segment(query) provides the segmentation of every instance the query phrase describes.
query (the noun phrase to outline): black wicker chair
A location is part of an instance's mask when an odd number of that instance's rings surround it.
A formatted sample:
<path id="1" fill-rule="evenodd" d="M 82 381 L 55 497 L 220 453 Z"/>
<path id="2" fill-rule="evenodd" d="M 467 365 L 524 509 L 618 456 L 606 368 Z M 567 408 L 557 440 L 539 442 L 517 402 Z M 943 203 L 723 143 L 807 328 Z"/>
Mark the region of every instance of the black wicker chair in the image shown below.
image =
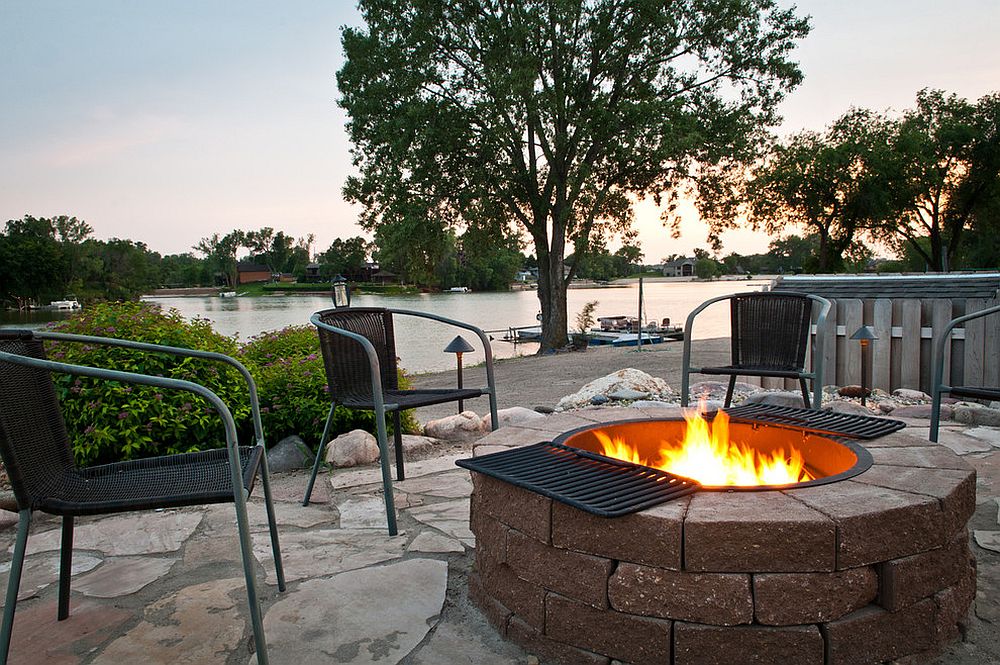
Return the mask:
<path id="1" fill-rule="evenodd" d="M 0 453 L 10 478 L 19 513 L 19 523 L 7 589 L 0 643 L 0 665 L 7 662 L 18 591 L 32 515 L 35 510 L 62 516 L 62 532 L 57 619 L 68 618 L 74 518 L 80 516 L 226 502 L 234 502 L 258 663 L 269 662 L 257 594 L 246 502 L 259 471 L 263 484 L 278 586 L 283 592 L 285 584 L 270 488 L 256 389 L 248 372 L 240 363 L 222 354 L 98 337 L 27 331 L 0 331 Z M 82 468 L 75 465 L 66 428 L 50 372 L 189 391 L 206 399 L 218 413 L 225 427 L 226 448 Z M 238 369 L 248 382 L 256 437 L 256 445 L 239 447 L 232 414 L 216 394 L 204 387 L 188 381 L 47 361 L 42 339 L 107 345 L 229 363 Z"/>
<path id="2" fill-rule="evenodd" d="M 949 322 L 942 334 L 936 342 L 934 352 L 931 425 L 929 435 L 930 441 L 937 442 L 939 437 L 940 417 L 940 409 L 942 398 L 942 394 L 947 393 L 955 397 L 962 397 L 986 400 L 1000 400 L 1000 386 L 954 386 L 946 384 L 943 377 L 944 369 L 945 348 L 954 328 L 969 321 L 995 314 L 1000 314 L 1000 306 L 995 306 L 956 318 Z M 998 353 L 999 349 L 987 349 L 988 353 Z"/>
<path id="3" fill-rule="evenodd" d="M 428 313 L 401 309 L 351 307 L 325 310 L 312 315 L 311 322 L 317 326 L 332 401 L 302 505 L 308 505 L 329 433 L 335 409 L 338 404 L 348 407 L 375 411 L 389 533 L 396 536 L 397 531 L 389 462 L 385 417 L 386 412 L 392 412 L 394 420 L 394 445 L 398 480 L 405 479 L 399 414 L 403 410 L 484 396 L 489 396 L 492 428 L 497 430 L 498 424 L 492 353 L 488 338 L 480 329 L 472 325 Z M 486 362 L 487 386 L 481 388 L 400 390 L 398 381 L 393 319 L 394 315 L 421 317 L 474 332 L 483 344 Z"/>
<path id="4" fill-rule="evenodd" d="M 831 306 L 829 301 L 818 296 L 778 291 L 733 294 L 710 299 L 691 312 L 686 321 L 683 353 L 681 397 L 683 406 L 687 406 L 689 399 L 690 373 L 730 376 L 724 406 L 730 406 L 737 376 L 777 377 L 798 379 L 806 408 L 812 407 L 817 409 L 821 408 L 823 364 L 823 338 L 821 332 Z M 694 368 L 690 367 L 692 332 L 695 317 L 708 306 L 729 299 L 731 307 L 731 364 L 725 366 Z M 813 372 L 805 372 L 805 355 L 809 341 L 813 303 L 819 306 L 816 341 L 813 353 Z M 810 400 L 806 379 L 813 380 L 814 398 Z"/>

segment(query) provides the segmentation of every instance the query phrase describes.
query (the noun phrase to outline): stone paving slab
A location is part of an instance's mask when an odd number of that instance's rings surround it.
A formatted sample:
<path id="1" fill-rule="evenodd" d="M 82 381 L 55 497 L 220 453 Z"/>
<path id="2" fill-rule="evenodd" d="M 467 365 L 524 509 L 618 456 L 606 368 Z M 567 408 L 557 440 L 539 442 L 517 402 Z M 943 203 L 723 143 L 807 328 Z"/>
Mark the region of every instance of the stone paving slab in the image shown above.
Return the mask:
<path id="1" fill-rule="evenodd" d="M 448 537 L 430 530 L 426 530 L 419 533 L 410 544 L 406 547 L 406 552 L 443 553 L 461 553 L 465 551 L 465 548 L 459 540 Z"/>
<path id="2" fill-rule="evenodd" d="M 113 636 L 116 631 L 134 616 L 130 611 L 89 600 L 78 602 L 71 602 L 70 616 L 65 621 L 57 621 L 57 605 L 55 601 L 19 605 L 15 615 L 9 662 L 14 663 L 43 663 L 47 665 L 76 665 L 84 661 L 78 653 L 92 651 L 95 647 Z M 116 665 L 124 665 L 127 661 L 121 661 Z"/>
<path id="3" fill-rule="evenodd" d="M 335 472 L 330 475 L 330 485 L 334 490 L 378 483 L 382 483 L 381 467 L 376 466 L 369 468 L 340 472 Z M 405 465 L 406 479 L 414 478 L 457 468 L 454 461 L 470 456 L 467 454 L 451 455 L 432 459 L 410 462 Z M 393 468 L 393 478 L 395 478 L 395 472 Z"/>
<path id="4" fill-rule="evenodd" d="M 192 534 L 201 522 L 204 513 L 191 511 L 144 511 L 140 519 L 136 514 L 124 514 L 98 519 L 77 518 L 74 530 L 74 550 L 95 550 L 109 556 L 122 556 L 170 552 L 178 550 Z M 29 556 L 36 553 L 61 549 L 61 528 L 29 535 L 27 550 Z"/>
<path id="5" fill-rule="evenodd" d="M 135 593 L 169 573 L 176 560 L 156 557 L 120 557 L 106 560 L 102 566 L 73 582 L 73 590 L 88 596 L 103 598 L 112 598 Z"/>
<path id="6" fill-rule="evenodd" d="M 59 555 L 40 555 L 33 557 L 26 557 L 23 567 L 18 596 L 19 601 L 32 597 L 45 588 L 58 583 L 59 567 Z M 77 553 L 73 558 L 71 573 L 74 577 L 98 567 L 102 562 L 100 558 Z M 11 561 L 0 563 L 0 589 L 6 589 L 9 577 Z M 0 599 L 0 607 L 5 606 L 5 593 Z M 76 581 L 72 583 L 75 588 Z"/>
<path id="7" fill-rule="evenodd" d="M 455 470 L 407 480 L 395 483 L 395 489 L 408 493 L 422 494 L 435 497 L 452 498 L 468 497 L 472 490 L 472 485 L 469 471 L 462 469 Z"/>
<path id="8" fill-rule="evenodd" d="M 287 582 L 330 575 L 350 570 L 371 566 L 402 557 L 407 541 L 404 533 L 391 538 L 383 531 L 360 529 L 321 529 L 319 530 L 280 534 L 280 540 L 285 576 Z M 266 584 L 276 584 L 270 539 L 266 533 L 253 534 L 253 549 L 255 557 L 264 564 Z"/>
<path id="9" fill-rule="evenodd" d="M 448 567 L 446 562 L 428 559 L 412 559 L 407 561 L 343 573 L 334 576 L 310 580 L 284 595 L 267 610 L 264 621 L 271 660 L 275 665 L 328 665 L 332 663 L 356 665 L 372 664 L 393 665 L 403 659 L 422 641 L 442 610 L 447 585 Z"/>
<path id="10" fill-rule="evenodd" d="M 470 547 L 474 547 L 475 538 L 469 527 L 470 500 L 466 498 L 429 504 L 408 509 L 408 513 L 421 522 L 459 540 Z"/>

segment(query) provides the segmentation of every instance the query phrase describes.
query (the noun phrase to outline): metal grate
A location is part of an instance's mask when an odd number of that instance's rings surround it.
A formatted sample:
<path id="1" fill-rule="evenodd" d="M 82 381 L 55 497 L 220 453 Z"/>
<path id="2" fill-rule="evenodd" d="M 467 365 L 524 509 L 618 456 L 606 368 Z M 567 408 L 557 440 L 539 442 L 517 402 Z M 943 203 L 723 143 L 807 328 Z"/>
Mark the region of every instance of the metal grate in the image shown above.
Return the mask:
<path id="1" fill-rule="evenodd" d="M 609 458 L 589 452 L 551 443 L 540 443 L 469 459 L 457 460 L 459 466 L 488 475 L 546 496 L 590 513 L 605 517 L 615 517 L 638 511 L 697 491 L 700 485 L 694 481 L 659 470 Z"/>
<path id="2" fill-rule="evenodd" d="M 761 404 L 745 404 L 740 406 L 724 409 L 732 420 L 747 422 L 763 422 L 793 426 L 816 432 L 862 439 L 874 439 L 897 431 L 905 427 L 905 423 L 889 419 L 781 406 Z"/>

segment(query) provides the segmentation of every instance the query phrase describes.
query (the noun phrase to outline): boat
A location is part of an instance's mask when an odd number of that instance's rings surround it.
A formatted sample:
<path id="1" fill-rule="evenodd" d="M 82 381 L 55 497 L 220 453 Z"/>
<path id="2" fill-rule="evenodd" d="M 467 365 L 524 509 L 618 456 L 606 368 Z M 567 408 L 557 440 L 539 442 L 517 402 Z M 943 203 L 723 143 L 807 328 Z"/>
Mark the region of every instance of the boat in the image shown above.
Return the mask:
<path id="1" fill-rule="evenodd" d="M 238 295 L 235 291 L 221 291 L 220 293 L 219 291 L 219 296 L 224 298 L 235 297 Z"/>
<path id="2" fill-rule="evenodd" d="M 623 333 L 618 336 L 618 338 L 612 341 L 611 345 L 615 347 L 630 346 L 639 346 L 640 338 L 640 334 L 634 333 Z M 644 346 L 648 344 L 658 344 L 663 342 L 664 338 L 659 335 L 655 335 L 644 332 L 641 335 L 641 344 Z"/>
<path id="3" fill-rule="evenodd" d="M 75 297 L 70 296 L 63 300 L 52 301 L 49 306 L 49 309 L 60 310 L 74 310 L 82 308 L 80 304 Z"/>
<path id="4" fill-rule="evenodd" d="M 452 293 L 467 293 L 471 292 L 471 288 L 464 286 L 459 287 L 452 287 L 448 289 L 447 288 L 447 292 Z"/>

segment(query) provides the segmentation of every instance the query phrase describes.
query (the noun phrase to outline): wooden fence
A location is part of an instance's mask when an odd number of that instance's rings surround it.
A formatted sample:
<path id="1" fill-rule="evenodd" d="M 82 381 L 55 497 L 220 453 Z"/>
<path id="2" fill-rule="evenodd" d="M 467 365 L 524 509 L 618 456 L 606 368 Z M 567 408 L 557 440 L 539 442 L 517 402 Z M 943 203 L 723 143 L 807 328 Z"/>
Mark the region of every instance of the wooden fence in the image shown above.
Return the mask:
<path id="1" fill-rule="evenodd" d="M 889 391 L 899 388 L 917 389 L 931 393 L 933 347 L 947 325 L 954 318 L 1000 304 L 1000 300 L 980 298 L 952 299 L 943 298 L 917 299 L 832 299 L 833 306 L 825 325 L 824 368 L 823 385 L 861 385 L 861 346 L 849 337 L 862 325 L 871 325 L 878 338 L 871 343 L 870 359 L 871 387 Z M 991 315 L 969 322 L 953 331 L 950 344 L 946 344 L 945 381 L 955 385 L 982 386 L 1000 386 L 1000 315 Z M 775 378 L 755 379 L 740 376 L 741 381 L 759 384 L 766 388 L 798 389 L 797 382 Z"/>

